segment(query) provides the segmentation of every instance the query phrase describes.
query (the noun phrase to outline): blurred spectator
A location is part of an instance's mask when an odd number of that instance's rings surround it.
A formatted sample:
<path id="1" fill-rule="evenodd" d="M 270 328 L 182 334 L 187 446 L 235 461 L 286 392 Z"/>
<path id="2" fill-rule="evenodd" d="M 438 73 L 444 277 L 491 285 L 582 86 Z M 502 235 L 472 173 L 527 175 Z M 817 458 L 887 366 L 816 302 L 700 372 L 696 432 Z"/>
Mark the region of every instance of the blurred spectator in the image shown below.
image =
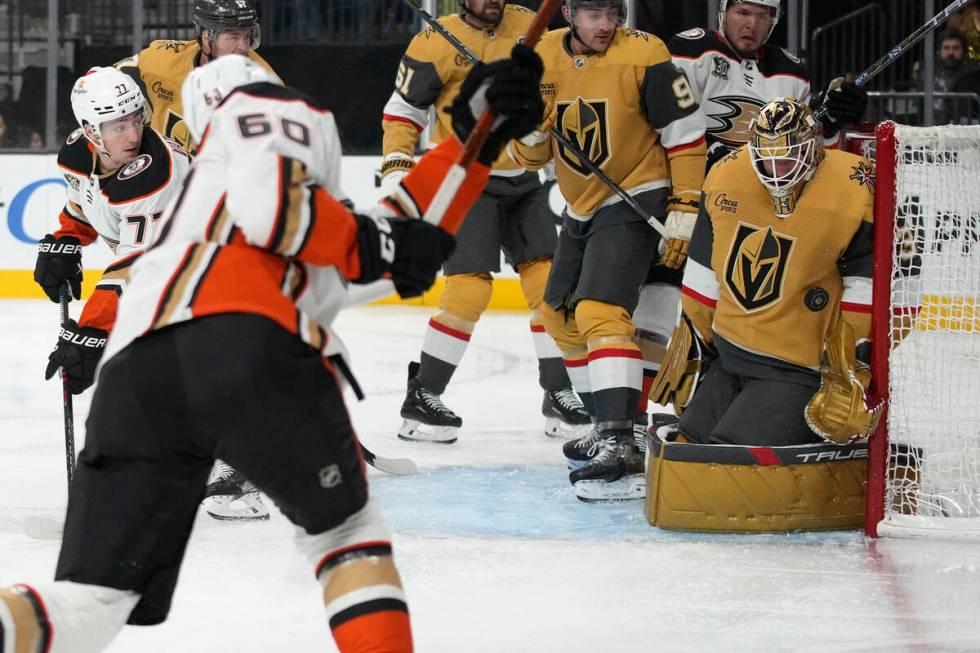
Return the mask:
<path id="1" fill-rule="evenodd" d="M 939 38 L 934 78 L 935 82 L 934 90 L 938 93 L 969 93 L 980 94 L 980 63 L 969 59 L 967 55 L 967 41 L 961 33 L 953 31 L 947 31 Z M 976 108 L 969 105 L 977 101 L 964 98 L 938 98 L 934 101 L 936 124 L 961 122 L 961 118 L 977 115 Z M 924 89 L 924 81 L 921 77 L 921 68 L 918 61 L 913 69 L 920 90 Z"/>
<path id="2" fill-rule="evenodd" d="M 965 40 L 968 59 L 975 61 L 980 61 L 980 0 L 974 0 L 973 4 L 961 10 L 949 19 L 947 26 L 948 30 L 962 34 Z"/>
<path id="3" fill-rule="evenodd" d="M 15 126 L 12 119 L 12 114 L 10 110 L 6 108 L 0 108 L 0 148 L 7 148 L 14 147 L 14 136 Z"/>
<path id="4" fill-rule="evenodd" d="M 26 125 L 22 125 L 16 131 L 15 147 L 26 149 L 44 149 L 44 138 L 38 130 Z"/>

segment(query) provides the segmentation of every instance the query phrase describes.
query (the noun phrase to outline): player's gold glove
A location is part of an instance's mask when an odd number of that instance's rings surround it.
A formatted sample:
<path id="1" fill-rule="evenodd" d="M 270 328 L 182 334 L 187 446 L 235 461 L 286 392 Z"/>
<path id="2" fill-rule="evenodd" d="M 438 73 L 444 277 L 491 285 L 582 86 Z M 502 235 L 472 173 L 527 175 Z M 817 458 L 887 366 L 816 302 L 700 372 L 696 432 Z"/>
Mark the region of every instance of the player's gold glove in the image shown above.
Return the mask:
<path id="1" fill-rule="evenodd" d="M 675 413 L 679 416 L 689 403 L 705 368 L 706 359 L 712 352 L 696 335 L 686 315 L 682 315 L 680 323 L 674 329 L 669 344 L 662 361 L 660 369 L 651 387 L 649 396 L 655 403 L 665 406 L 673 403 Z"/>
<path id="2" fill-rule="evenodd" d="M 821 368 L 821 386 L 808 403 L 804 411 L 806 422 L 814 432 L 828 441 L 837 444 L 849 444 L 865 436 L 875 429 L 881 416 L 882 404 L 869 408 L 865 400 L 865 388 L 870 379 L 870 375 L 866 367 L 857 363 L 855 350 L 856 340 L 851 326 L 840 318 L 832 327 L 825 345 L 828 364 Z"/>
<path id="3" fill-rule="evenodd" d="M 665 225 L 667 236 L 661 240 L 660 251 L 662 264 L 671 269 L 680 269 L 686 261 L 690 241 L 698 214 L 673 210 L 668 213 Z"/>

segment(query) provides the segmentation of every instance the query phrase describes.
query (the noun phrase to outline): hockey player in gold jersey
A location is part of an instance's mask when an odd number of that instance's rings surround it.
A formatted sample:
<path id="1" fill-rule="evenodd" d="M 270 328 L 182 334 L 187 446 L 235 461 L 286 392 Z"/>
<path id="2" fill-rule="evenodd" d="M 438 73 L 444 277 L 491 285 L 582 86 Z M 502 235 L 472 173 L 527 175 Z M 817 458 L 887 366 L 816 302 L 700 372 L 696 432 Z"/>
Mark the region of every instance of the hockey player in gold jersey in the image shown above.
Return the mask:
<path id="1" fill-rule="evenodd" d="M 157 40 L 140 52 L 115 64 L 120 69 L 135 79 L 150 102 L 152 110 L 151 127 L 189 150 L 191 146 L 188 129 L 184 123 L 181 90 L 184 79 L 195 68 L 226 54 L 242 54 L 274 73 L 271 67 L 254 51 L 260 44 L 260 30 L 257 13 L 249 0 L 195 0 L 193 13 L 195 26 L 198 30 L 198 38 L 191 41 Z"/>
<path id="2" fill-rule="evenodd" d="M 642 359 L 631 317 L 652 261 L 662 249 L 664 262 L 675 268 L 682 266 L 696 215 L 705 166 L 704 119 L 683 75 L 673 64 L 665 44 L 653 35 L 623 27 L 627 13 L 622 0 L 566 0 L 563 10 L 572 27 L 547 34 L 536 49 L 546 64 L 541 91 L 548 108 L 541 131 L 509 146 L 517 163 L 536 170 L 554 159 L 559 188 L 568 205 L 541 313 L 545 327 L 558 343 L 575 388 L 597 425 L 592 434 L 565 444 L 577 496 L 585 501 L 643 497 L 642 458 L 633 434 L 633 423 L 642 387 Z M 669 238 L 664 240 L 571 153 L 544 132 L 554 125 L 657 220 L 665 222 Z M 676 312 L 676 303 L 663 308 Z"/>
<path id="3" fill-rule="evenodd" d="M 445 264 L 446 284 L 439 303 L 439 312 L 431 318 L 425 333 L 419 364 L 410 363 L 407 396 L 400 412 L 404 422 L 397 435 L 405 440 L 453 443 L 463 420 L 442 403 L 442 396 L 464 354 L 477 322 L 489 304 L 492 292 L 492 274 L 500 270 L 500 250 L 520 276 L 522 290 L 532 312 L 541 304 L 557 240 L 552 211 L 537 173 L 528 172 L 504 154 L 494 163 L 492 177 L 479 201 L 472 208 L 458 234 L 456 252 Z M 382 189 L 388 192 L 414 166 L 414 156 L 421 132 L 428 126 L 430 107 L 435 109 L 431 140 L 437 145 L 453 134 L 447 109 L 472 65 L 445 38 L 430 28 L 417 35 L 408 47 L 398 69 L 393 94 L 384 109 Z M 527 32 L 535 15 L 529 9 L 499 0 L 460 0 L 460 14 L 438 18 L 439 22 L 483 63 L 506 58 L 512 48 Z M 543 411 L 546 435 L 575 438 L 590 430 L 590 421 L 572 388 L 558 349 L 534 313 L 529 325 L 539 364 L 539 382 L 544 392 Z"/>
<path id="4" fill-rule="evenodd" d="M 864 405 L 870 330 L 874 169 L 866 159 L 838 150 L 825 150 L 820 126 L 804 104 L 787 97 L 766 104 L 751 125 L 750 142 L 718 162 L 707 177 L 683 281 L 683 315 L 654 388 L 661 404 L 671 400 L 681 413 L 680 430 L 690 442 L 769 446 L 811 443 L 824 439 L 842 443 L 866 432 L 875 415 Z"/>

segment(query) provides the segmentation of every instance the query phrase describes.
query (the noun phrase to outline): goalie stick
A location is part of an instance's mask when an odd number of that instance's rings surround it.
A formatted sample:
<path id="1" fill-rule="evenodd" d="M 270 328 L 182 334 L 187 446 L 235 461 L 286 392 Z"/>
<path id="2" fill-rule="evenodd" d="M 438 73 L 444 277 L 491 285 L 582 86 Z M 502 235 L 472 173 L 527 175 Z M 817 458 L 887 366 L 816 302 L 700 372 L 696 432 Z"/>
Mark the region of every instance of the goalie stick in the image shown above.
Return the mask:
<path id="1" fill-rule="evenodd" d="M 853 83 L 858 87 L 862 87 L 879 74 L 928 34 L 933 31 L 945 22 L 956 12 L 968 4 L 972 0 L 955 0 L 943 10 L 916 30 L 855 78 Z M 814 118 L 819 119 L 828 112 L 825 104 L 814 113 Z"/>
<path id="2" fill-rule="evenodd" d="M 576 144 L 566 137 L 556 128 L 551 128 L 549 132 L 560 144 L 568 150 L 591 172 L 651 226 L 666 238 L 666 230 L 661 222 L 649 214 L 621 187 L 607 175 L 586 156 Z M 414 0 L 404 0 L 405 4 L 412 8 L 421 18 L 428 25 L 451 45 L 465 58 L 473 64 L 481 63 L 479 58 Z"/>

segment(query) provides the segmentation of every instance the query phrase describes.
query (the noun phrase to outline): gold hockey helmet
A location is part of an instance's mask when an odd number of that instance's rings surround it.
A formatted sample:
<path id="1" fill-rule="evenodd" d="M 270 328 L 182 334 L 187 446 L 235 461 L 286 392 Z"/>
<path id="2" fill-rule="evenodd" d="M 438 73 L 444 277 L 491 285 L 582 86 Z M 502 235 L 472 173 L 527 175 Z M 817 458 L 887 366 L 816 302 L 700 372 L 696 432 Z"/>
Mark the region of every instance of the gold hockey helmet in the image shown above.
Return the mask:
<path id="1" fill-rule="evenodd" d="M 812 178 L 824 156 L 822 129 L 807 106 L 792 97 L 775 99 L 765 105 L 751 122 L 748 147 L 754 170 L 772 198 L 777 215 L 785 217 L 792 213 L 805 184 Z"/>

